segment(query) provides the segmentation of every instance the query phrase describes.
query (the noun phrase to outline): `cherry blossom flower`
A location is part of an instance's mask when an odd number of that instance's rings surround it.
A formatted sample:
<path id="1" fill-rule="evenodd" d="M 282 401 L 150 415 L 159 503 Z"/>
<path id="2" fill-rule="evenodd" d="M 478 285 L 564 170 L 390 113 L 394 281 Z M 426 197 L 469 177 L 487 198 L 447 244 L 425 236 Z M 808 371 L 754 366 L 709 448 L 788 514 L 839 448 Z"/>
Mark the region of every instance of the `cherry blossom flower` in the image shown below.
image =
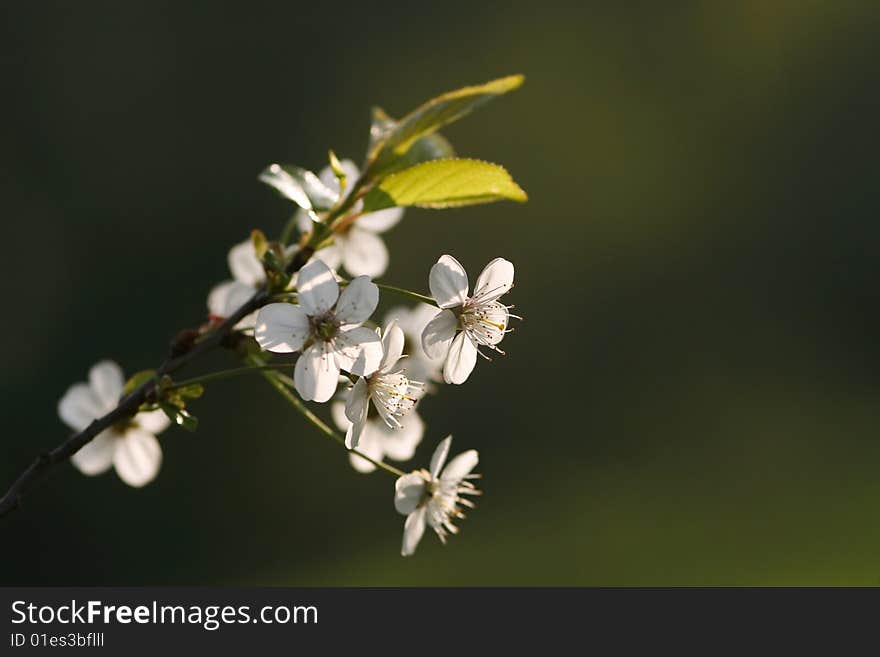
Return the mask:
<path id="1" fill-rule="evenodd" d="M 171 420 L 160 410 L 139 413 L 132 418 L 127 418 L 99 434 L 71 457 L 72 464 L 84 474 L 93 475 L 101 474 L 113 466 L 122 481 L 133 487 L 141 487 L 153 480 L 159 471 L 162 459 L 162 451 L 156 436 L 169 426 Z M 88 383 L 76 383 L 69 388 L 58 404 L 58 415 L 74 431 L 82 431 L 94 420 L 105 415 L 116 407 L 124 387 L 124 377 L 121 368 L 114 362 L 105 359 L 91 368 Z"/>
<path id="2" fill-rule="evenodd" d="M 342 265 L 351 276 L 366 275 L 375 278 L 384 274 L 388 266 L 389 258 L 388 251 L 380 235 L 398 223 L 403 215 L 403 208 L 395 207 L 358 216 L 345 228 L 335 234 L 332 244 L 318 251 L 317 255 L 333 269 L 337 269 Z M 319 177 L 322 183 L 338 196 L 340 189 L 339 182 L 329 165 L 320 172 Z M 358 168 L 351 160 L 347 159 L 340 162 L 347 179 L 347 193 L 360 175 Z M 300 209 L 296 216 L 298 227 L 303 233 L 312 231 L 312 219 L 307 211 Z M 356 215 L 359 211 L 361 204 L 360 200 L 353 209 Z"/>
<path id="3" fill-rule="evenodd" d="M 452 522 L 465 517 L 460 507 L 473 508 L 475 504 L 465 497 L 481 494 L 470 481 L 480 476 L 471 473 L 478 462 L 478 451 L 470 450 L 457 455 L 443 468 L 451 444 L 452 436 L 448 436 L 437 447 L 432 457 L 429 470 L 414 471 L 398 478 L 395 485 L 395 509 L 406 517 L 401 554 L 406 557 L 413 554 L 424 532 L 426 525 L 431 527 L 444 545 L 448 534 L 458 534 L 458 529 Z"/>
<path id="4" fill-rule="evenodd" d="M 391 429 L 379 416 L 367 419 L 359 440 L 357 450 L 378 462 L 388 459 L 401 462 L 410 460 L 414 456 L 416 448 L 421 441 L 425 428 L 423 421 L 416 410 L 412 410 L 407 416 L 405 425 L 398 429 Z M 336 400 L 331 406 L 331 415 L 337 427 L 347 433 L 352 424 L 345 414 L 345 402 Z M 373 472 L 376 468 L 374 464 L 352 452 L 349 452 L 349 460 L 354 469 L 363 473 Z"/>
<path id="5" fill-rule="evenodd" d="M 209 312 L 216 317 L 227 317 L 231 315 L 252 297 L 255 291 L 265 284 L 265 274 L 262 265 L 257 257 L 250 239 L 237 244 L 230 249 L 227 259 L 229 268 L 234 279 L 221 282 L 210 291 L 207 304 Z M 236 328 L 253 327 L 257 313 L 252 313 L 241 319 L 236 325 Z"/>
<path id="6" fill-rule="evenodd" d="M 485 347 L 503 354 L 497 346 L 508 331 L 509 307 L 499 302 L 498 298 L 513 287 L 514 271 L 513 264 L 502 258 L 496 258 L 486 265 L 477 280 L 473 296 L 468 296 L 469 288 L 467 275 L 461 264 L 451 255 L 443 255 L 430 271 L 429 284 L 432 295 L 442 310 L 428 324 L 422 332 L 422 346 L 428 356 L 434 358 L 445 357 L 443 375 L 446 383 L 459 384 L 465 382 L 474 368 L 478 354 L 488 359 L 478 348 Z"/>
<path id="7" fill-rule="evenodd" d="M 360 438 L 366 425 L 371 401 L 378 412 L 379 416 L 389 428 L 396 430 L 402 428 L 401 418 L 414 408 L 423 386 L 421 382 L 411 380 L 406 374 L 405 361 L 402 354 L 405 340 L 403 331 L 393 322 L 386 327 L 384 334 L 380 332 L 383 355 L 378 369 L 369 376 L 359 378 L 354 385 L 349 394 L 345 410 L 346 415 L 352 424 L 346 435 L 346 447 L 350 449 L 358 447 Z"/>
<path id="8" fill-rule="evenodd" d="M 426 303 L 419 303 L 411 308 L 404 306 L 399 306 L 392 309 L 385 315 L 385 324 L 395 321 L 404 333 L 406 339 L 405 350 L 408 356 L 407 371 L 411 378 L 425 383 L 425 392 L 433 392 L 431 383 L 443 383 L 442 371 L 445 357 L 431 358 L 424 351 L 421 341 L 421 336 L 424 329 L 437 313 L 437 307 Z"/>
<path id="9" fill-rule="evenodd" d="M 254 337 L 262 349 L 277 353 L 289 353 L 302 350 L 294 369 L 294 382 L 297 391 L 305 401 L 325 402 L 332 397 L 337 387 L 340 369 L 362 377 L 371 374 L 379 367 L 382 357 L 380 337 L 373 331 L 360 325 L 370 317 L 378 303 L 378 287 L 366 276 L 360 276 L 352 280 L 340 294 L 338 284 L 331 269 L 321 260 L 313 260 L 299 272 L 297 288 L 297 305 L 286 303 L 272 303 L 261 308 L 257 316 Z"/>
<path id="10" fill-rule="evenodd" d="M 209 312 L 215 317 L 222 318 L 230 316 L 252 297 L 254 293 L 265 285 L 265 272 L 254 250 L 252 241 L 248 239 L 233 246 L 227 255 L 228 265 L 234 279 L 221 282 L 210 291 L 207 304 Z M 237 323 L 235 328 L 249 328 L 254 326 L 257 313 L 256 311 L 244 317 Z M 298 249 L 298 245 L 290 245 L 286 250 L 287 257 L 291 259 Z M 291 289 L 296 285 L 297 275 L 293 274 L 288 288 Z M 310 261 L 321 258 L 316 254 Z"/>

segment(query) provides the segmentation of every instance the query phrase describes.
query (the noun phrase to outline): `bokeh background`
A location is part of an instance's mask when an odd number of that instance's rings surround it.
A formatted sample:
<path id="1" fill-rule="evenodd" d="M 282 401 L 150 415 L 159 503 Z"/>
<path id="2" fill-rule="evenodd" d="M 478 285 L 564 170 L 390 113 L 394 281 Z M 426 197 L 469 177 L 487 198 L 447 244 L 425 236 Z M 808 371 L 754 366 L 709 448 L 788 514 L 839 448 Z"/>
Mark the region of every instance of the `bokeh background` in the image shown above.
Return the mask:
<path id="1" fill-rule="evenodd" d="M 412 467 L 425 463 L 438 439 L 453 431 L 457 449 L 479 448 L 486 495 L 446 549 L 428 534 L 414 559 L 398 557 L 403 519 L 392 509 L 392 478 L 355 473 L 342 450 L 313 431 L 258 378 L 213 384 L 195 409 L 202 423 L 196 435 L 170 429 L 162 438 L 165 460 L 158 479 L 143 490 L 129 489 L 112 474 L 90 479 L 63 465 L 0 525 L 0 582 L 7 584 L 533 585 L 768 584 L 880 584 L 880 315 L 878 311 L 878 115 L 880 11 L 876 2 L 491 3 L 459 2 L 395 6 L 341 1 L 329 3 L 3 3 L 0 212 L 4 227 L 0 478 L 5 485 L 39 452 L 66 438 L 54 407 L 66 388 L 100 358 L 116 358 L 129 373 L 159 364 L 175 330 L 201 322 L 208 288 L 227 276 L 226 250 L 255 227 L 277 234 L 292 208 L 255 179 L 272 160 L 323 167 L 327 147 L 359 160 L 365 150 L 369 108 L 376 103 L 398 116 L 436 93 L 518 71 L 527 75 L 525 87 L 444 131 L 461 153 L 505 164 L 530 195 L 530 201 L 441 212 L 414 210 L 387 237 L 393 255 L 386 282 L 427 289 L 427 270 L 441 253 L 455 253 L 474 277 L 488 260 L 501 254 L 517 264 L 517 286 L 510 298 L 527 319 L 505 343 L 509 356 L 479 365 L 466 386 L 445 388 L 422 406 L 429 430 Z M 230 366 L 229 354 L 217 354 L 203 368 Z"/>

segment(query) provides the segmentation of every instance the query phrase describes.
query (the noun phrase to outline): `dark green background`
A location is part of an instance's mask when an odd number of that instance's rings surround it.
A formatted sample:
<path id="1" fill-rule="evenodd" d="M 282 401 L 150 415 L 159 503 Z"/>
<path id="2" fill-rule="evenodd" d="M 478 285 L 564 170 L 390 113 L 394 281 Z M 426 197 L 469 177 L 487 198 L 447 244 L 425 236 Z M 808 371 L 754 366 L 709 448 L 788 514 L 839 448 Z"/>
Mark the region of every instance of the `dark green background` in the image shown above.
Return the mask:
<path id="1" fill-rule="evenodd" d="M 202 422 L 196 435 L 173 429 L 162 436 L 165 462 L 157 481 L 141 491 L 127 488 L 113 474 L 90 479 L 63 465 L 0 528 L 0 582 L 7 584 L 880 584 L 880 474 L 877 271 L 878 229 L 878 43 L 880 11 L 875 2 L 750 2 L 560 4 L 451 2 L 413 6 L 370 3 L 16 3 L 3 5 L 0 213 L 4 226 L 0 477 L 5 485 L 38 453 L 68 435 L 54 411 L 58 398 L 100 358 L 115 358 L 130 372 L 159 364 L 174 331 L 200 322 L 209 286 L 227 276 L 226 250 L 254 227 L 277 233 L 291 209 L 255 177 L 272 160 L 322 167 L 328 147 L 358 160 L 365 149 L 369 107 L 378 103 L 397 116 L 436 93 L 518 71 L 527 75 L 527 85 L 446 131 L 461 154 L 504 163 L 532 197 L 528 205 L 502 204 L 443 212 L 415 210 L 387 237 L 393 255 L 387 282 L 426 290 L 428 268 L 442 252 L 456 254 L 474 277 L 490 258 L 504 255 L 517 266 L 517 287 L 509 297 L 527 319 L 505 342 L 509 356 L 479 365 L 466 386 L 446 388 L 422 407 L 430 428 L 413 467 L 425 464 L 436 441 L 452 431 L 456 449 L 479 448 L 486 495 L 450 546 L 443 548 L 429 535 L 411 560 L 398 557 L 403 518 L 393 512 L 391 477 L 354 473 L 340 449 L 316 433 L 256 378 L 215 384 L 195 409 Z M 203 367 L 227 367 L 230 356 L 221 353 Z"/>

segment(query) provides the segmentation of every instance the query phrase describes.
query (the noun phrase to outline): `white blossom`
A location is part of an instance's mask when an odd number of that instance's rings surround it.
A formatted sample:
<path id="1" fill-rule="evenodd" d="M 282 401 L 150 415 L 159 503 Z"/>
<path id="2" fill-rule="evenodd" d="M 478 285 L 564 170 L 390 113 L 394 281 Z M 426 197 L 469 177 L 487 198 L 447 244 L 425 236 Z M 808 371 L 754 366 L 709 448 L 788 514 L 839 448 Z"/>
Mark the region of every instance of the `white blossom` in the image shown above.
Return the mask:
<path id="1" fill-rule="evenodd" d="M 403 208 L 395 207 L 358 216 L 343 230 L 334 234 L 333 243 L 318 251 L 316 255 L 326 262 L 332 268 L 337 269 L 342 265 L 351 276 L 366 275 L 375 278 L 384 274 L 387 268 L 389 259 L 388 251 L 380 235 L 398 223 L 403 215 Z M 359 169 L 350 159 L 339 162 L 346 175 L 346 196 L 359 176 Z M 338 180 L 329 165 L 318 174 L 321 182 L 335 194 L 339 195 L 340 188 Z M 296 216 L 299 229 L 304 233 L 312 230 L 312 219 L 307 211 L 300 209 Z M 363 202 L 359 201 L 352 210 L 355 214 L 359 212 Z"/>
<path id="2" fill-rule="evenodd" d="M 134 417 L 125 419 L 100 433 L 71 457 L 72 463 L 85 475 L 96 475 L 106 471 L 113 466 L 121 480 L 130 486 L 141 487 L 154 479 L 158 472 L 162 461 L 162 451 L 156 436 L 169 426 L 171 420 L 160 410 L 137 413 Z M 117 406 L 124 387 L 124 377 L 121 368 L 114 362 L 105 359 L 91 368 L 88 383 L 76 383 L 69 388 L 58 404 L 58 415 L 74 431 L 82 431 L 94 420 L 105 415 Z"/>
<path id="3" fill-rule="evenodd" d="M 214 317 L 225 318 L 230 316 L 252 297 L 254 293 L 265 285 L 266 279 L 262 264 L 257 257 L 252 241 L 248 239 L 233 246 L 227 256 L 228 265 L 233 278 L 217 284 L 209 293 L 207 304 L 209 312 Z M 254 326 L 258 312 L 254 311 L 241 319 L 234 328 L 249 328 Z M 297 245 L 289 245 L 285 251 L 287 257 L 292 258 L 299 249 Z M 287 289 L 295 287 L 298 275 L 294 272 Z M 323 258 L 316 254 L 309 261 Z"/>
<path id="4" fill-rule="evenodd" d="M 404 333 L 406 340 L 405 350 L 408 356 L 407 371 L 411 378 L 424 382 L 426 391 L 431 391 L 430 382 L 439 383 L 443 381 L 442 373 L 444 361 L 444 357 L 431 358 L 424 351 L 421 341 L 421 336 L 424 329 L 437 313 L 437 307 L 424 303 L 419 303 L 411 308 L 400 306 L 393 308 L 385 315 L 385 324 L 395 321 Z"/>
<path id="5" fill-rule="evenodd" d="M 378 287 L 366 276 L 360 276 L 352 280 L 340 294 L 338 284 L 333 273 L 322 260 L 313 260 L 299 272 L 297 287 L 297 305 L 286 303 L 272 303 L 261 308 L 257 316 L 254 337 L 262 349 L 277 353 L 289 353 L 302 350 L 295 367 L 294 378 L 296 390 L 305 401 L 324 402 L 329 400 L 336 390 L 340 369 L 359 376 L 371 375 L 380 365 L 382 354 L 380 338 L 375 332 L 360 325 L 372 315 L 378 303 Z"/>
<path id="6" fill-rule="evenodd" d="M 445 357 L 443 372 L 445 383 L 460 384 L 466 381 L 475 366 L 478 353 L 488 359 L 478 348 L 485 347 L 503 354 L 497 346 L 508 331 L 509 307 L 499 302 L 498 298 L 513 287 L 514 271 L 513 264 L 502 258 L 497 258 L 488 263 L 479 276 L 472 296 L 468 296 L 469 288 L 467 275 L 461 264 L 451 255 L 443 255 L 430 271 L 429 284 L 432 295 L 442 310 L 428 323 L 422 334 L 422 345 L 425 353 L 434 358 Z"/>
<path id="7" fill-rule="evenodd" d="M 349 394 L 345 409 L 346 416 L 352 424 L 347 430 L 346 439 L 346 447 L 350 449 L 358 447 L 360 438 L 366 425 L 371 402 L 378 412 L 379 416 L 390 429 L 399 429 L 403 426 L 401 419 L 414 408 L 422 389 L 423 383 L 412 380 L 407 376 L 403 351 L 405 338 L 402 330 L 393 322 L 386 327 L 384 333 L 380 332 L 382 348 L 382 358 L 378 369 L 370 375 L 358 379 Z"/>
<path id="8" fill-rule="evenodd" d="M 221 282 L 210 291 L 207 304 L 209 312 L 214 316 L 220 318 L 229 317 L 251 298 L 257 289 L 265 285 L 265 274 L 262 265 L 257 257 L 251 240 L 246 240 L 233 246 L 228 253 L 227 261 L 233 279 Z M 251 313 L 236 324 L 236 328 L 250 327 L 254 325 L 256 313 Z"/>
<path id="9" fill-rule="evenodd" d="M 407 416 L 405 424 L 400 429 L 391 429 L 384 421 L 377 417 L 368 419 L 361 434 L 357 450 L 379 463 L 387 459 L 401 462 L 410 460 L 414 456 L 416 448 L 421 441 L 425 428 L 423 421 L 416 410 L 412 410 Z M 352 424 L 345 414 L 345 402 L 335 400 L 331 406 L 331 415 L 337 427 L 347 433 Z M 354 469 L 363 473 L 373 472 L 377 467 L 372 463 L 352 452 L 348 452 L 349 460 Z"/>
<path id="10" fill-rule="evenodd" d="M 466 517 L 460 507 L 473 508 L 475 504 L 465 497 L 481 494 L 470 481 L 480 476 L 471 473 L 478 463 L 478 451 L 470 450 L 457 455 L 443 468 L 451 444 L 452 436 L 448 436 L 437 447 L 432 457 L 429 470 L 414 471 L 398 478 L 395 485 L 395 509 L 406 517 L 401 553 L 404 557 L 413 554 L 424 532 L 426 525 L 431 527 L 444 544 L 449 533 L 459 533 L 453 521 Z"/>

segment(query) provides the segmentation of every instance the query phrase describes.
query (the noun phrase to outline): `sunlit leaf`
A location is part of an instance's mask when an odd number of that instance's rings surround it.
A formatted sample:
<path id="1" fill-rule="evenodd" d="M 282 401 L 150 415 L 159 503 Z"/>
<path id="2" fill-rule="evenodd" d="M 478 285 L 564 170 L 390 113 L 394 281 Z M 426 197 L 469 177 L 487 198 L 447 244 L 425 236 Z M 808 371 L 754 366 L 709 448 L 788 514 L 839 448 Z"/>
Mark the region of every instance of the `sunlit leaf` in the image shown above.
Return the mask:
<path id="1" fill-rule="evenodd" d="M 194 383 L 182 387 L 176 388 L 176 392 L 180 397 L 193 399 L 201 397 L 204 393 L 204 386 L 199 383 Z"/>
<path id="2" fill-rule="evenodd" d="M 251 233 L 251 240 L 257 259 L 262 260 L 268 247 L 268 242 L 264 233 L 258 229 L 254 229 Z"/>
<path id="3" fill-rule="evenodd" d="M 333 150 L 329 150 L 328 156 L 330 167 L 339 184 L 339 194 L 344 195 L 348 183 L 346 174 L 341 163 Z"/>
<path id="4" fill-rule="evenodd" d="M 444 159 L 425 162 L 390 175 L 364 197 L 364 211 L 369 212 L 396 206 L 414 206 L 430 208 L 446 208 L 504 200 L 523 202 L 527 200 L 527 195 L 513 180 L 505 169 L 499 165 L 472 159 Z"/>
<path id="5" fill-rule="evenodd" d="M 521 74 L 494 80 L 485 84 L 466 87 L 441 95 L 427 102 L 403 118 L 394 127 L 389 127 L 375 111 L 371 140 L 373 146 L 368 157 L 368 167 L 372 175 L 376 176 L 389 170 L 396 160 L 404 155 L 419 138 L 433 133 L 443 126 L 461 118 L 477 107 L 498 96 L 516 89 L 523 83 L 524 78 Z"/>
<path id="6" fill-rule="evenodd" d="M 303 168 L 290 165 L 271 164 L 259 176 L 259 180 L 273 187 L 283 196 L 291 200 L 305 210 L 325 211 L 331 208 L 339 196 L 323 184 L 316 174 Z"/>
<path id="7" fill-rule="evenodd" d="M 435 132 L 421 137 L 414 141 L 405 153 L 388 164 L 383 170 L 383 175 L 387 175 L 395 171 L 406 168 L 425 161 L 454 157 L 455 153 L 451 143 L 440 133 Z M 373 118 L 370 133 L 370 151 L 374 148 L 376 144 L 388 135 L 390 131 L 396 127 L 397 122 L 389 116 L 381 108 L 375 107 L 373 111 Z"/>

